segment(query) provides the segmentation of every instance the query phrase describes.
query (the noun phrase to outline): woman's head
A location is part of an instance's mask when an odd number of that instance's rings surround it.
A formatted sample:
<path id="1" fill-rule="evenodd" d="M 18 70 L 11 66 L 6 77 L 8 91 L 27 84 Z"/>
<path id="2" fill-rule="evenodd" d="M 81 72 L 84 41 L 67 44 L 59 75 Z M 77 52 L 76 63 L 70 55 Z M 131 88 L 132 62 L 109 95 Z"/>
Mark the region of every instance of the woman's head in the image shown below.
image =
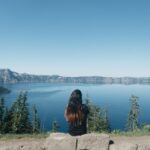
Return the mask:
<path id="1" fill-rule="evenodd" d="M 71 94 L 69 102 L 71 101 L 75 101 L 76 103 L 76 101 L 80 103 L 81 105 L 82 103 L 82 94 L 80 90 L 76 89 L 77 90 L 74 90 Z"/>
<path id="2" fill-rule="evenodd" d="M 68 105 L 67 110 L 67 114 L 66 114 L 68 118 L 68 121 L 71 123 L 77 123 L 75 124 L 81 123 L 81 122 L 83 119 L 84 115 L 82 111 L 82 94 L 80 90 L 76 89 L 77 90 L 74 90 L 71 94 Z"/>

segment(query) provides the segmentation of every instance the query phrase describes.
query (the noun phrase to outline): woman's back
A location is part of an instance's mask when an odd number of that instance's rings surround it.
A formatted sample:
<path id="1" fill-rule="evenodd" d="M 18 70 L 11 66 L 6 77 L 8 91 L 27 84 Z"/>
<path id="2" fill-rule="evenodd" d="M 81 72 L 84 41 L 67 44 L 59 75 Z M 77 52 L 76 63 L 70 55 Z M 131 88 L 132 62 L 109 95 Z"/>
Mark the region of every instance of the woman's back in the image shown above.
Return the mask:
<path id="1" fill-rule="evenodd" d="M 73 136 L 85 134 L 87 133 L 87 118 L 88 112 L 89 114 L 88 107 L 84 104 L 82 104 L 82 112 L 84 115 L 84 116 L 83 120 L 79 123 L 78 124 L 76 123 L 70 123 L 69 126 L 69 134 L 71 134 Z"/>
<path id="2" fill-rule="evenodd" d="M 89 114 L 88 107 L 84 104 L 82 104 L 82 94 L 80 90 L 74 90 L 71 95 L 69 101 L 68 105 L 65 111 L 65 117 L 69 124 L 69 133 L 74 136 L 79 135 L 86 134 L 87 132 L 87 118 L 88 112 Z"/>

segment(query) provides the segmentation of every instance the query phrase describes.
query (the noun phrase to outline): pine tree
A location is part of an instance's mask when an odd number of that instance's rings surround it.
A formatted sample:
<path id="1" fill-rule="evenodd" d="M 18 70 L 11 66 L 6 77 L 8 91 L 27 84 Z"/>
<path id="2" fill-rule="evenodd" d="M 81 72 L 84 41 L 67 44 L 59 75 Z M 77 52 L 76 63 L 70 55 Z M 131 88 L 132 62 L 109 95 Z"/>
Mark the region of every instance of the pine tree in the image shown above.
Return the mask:
<path id="1" fill-rule="evenodd" d="M 5 111 L 4 98 L 0 98 L 0 133 L 3 133 L 4 119 Z"/>
<path id="2" fill-rule="evenodd" d="M 27 93 L 25 92 L 20 92 L 20 93 L 10 108 L 9 110 L 4 104 L 4 99 L 2 98 L 0 98 L 0 133 L 29 133 L 33 132 L 35 133 L 40 132 L 40 120 L 38 116 L 36 107 L 35 105 L 33 106 L 32 115 L 32 126 L 31 124 L 29 116 L 29 112 L 27 100 Z"/>
<path id="3" fill-rule="evenodd" d="M 60 127 L 59 123 L 57 122 L 59 121 L 54 120 L 52 123 L 52 132 L 57 132 Z"/>
<path id="4" fill-rule="evenodd" d="M 10 116 L 11 116 L 9 111 L 8 110 L 7 106 L 5 109 L 4 121 L 3 130 L 4 133 L 8 133 L 11 132 L 11 127 L 10 120 L 11 120 Z"/>
<path id="5" fill-rule="evenodd" d="M 134 131 L 138 129 L 139 127 L 139 120 L 138 122 L 139 114 L 139 104 L 138 103 L 139 97 L 132 95 L 130 99 L 131 105 L 131 106 L 128 117 L 127 128 L 129 131 Z"/>
<path id="6" fill-rule="evenodd" d="M 31 128 L 31 124 L 29 120 L 29 113 L 27 99 L 27 93 L 20 92 L 20 93 L 17 99 L 12 106 L 9 113 L 10 115 L 9 117 L 11 118 L 10 122 L 13 134 L 14 133 L 30 133 L 32 129 Z"/>
<path id="7" fill-rule="evenodd" d="M 38 116 L 36 107 L 37 106 L 33 105 L 32 110 L 32 132 L 35 133 L 39 133 L 40 131 L 40 120 Z"/>
<path id="8" fill-rule="evenodd" d="M 28 133 L 32 132 L 32 127 L 31 123 L 29 119 L 29 111 L 28 106 L 29 106 L 27 102 L 27 92 L 23 93 L 22 94 L 21 105 L 20 109 L 21 109 L 20 113 L 21 111 L 21 118 L 22 126 L 21 131 L 24 133 Z"/>
<path id="9" fill-rule="evenodd" d="M 102 114 L 101 118 L 102 116 L 101 125 L 101 131 L 110 132 L 111 130 L 110 123 L 109 122 L 108 113 L 106 109 L 102 109 L 101 112 L 102 110 Z"/>
<path id="10" fill-rule="evenodd" d="M 93 104 L 92 103 L 88 95 L 87 94 L 86 101 L 86 105 L 88 106 L 89 112 L 88 118 L 87 121 L 87 131 L 90 132 L 101 132 L 103 131 L 108 132 L 110 131 L 110 127 L 108 117 L 107 111 L 106 110 L 99 107 Z"/>

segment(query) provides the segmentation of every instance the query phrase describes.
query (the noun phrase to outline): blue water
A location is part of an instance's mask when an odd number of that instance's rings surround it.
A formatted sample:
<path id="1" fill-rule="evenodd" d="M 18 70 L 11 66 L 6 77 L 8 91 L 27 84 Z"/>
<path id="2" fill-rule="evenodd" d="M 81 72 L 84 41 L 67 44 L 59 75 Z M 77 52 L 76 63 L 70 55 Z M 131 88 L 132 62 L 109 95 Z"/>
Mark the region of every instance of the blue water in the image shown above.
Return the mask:
<path id="1" fill-rule="evenodd" d="M 39 83 L 34 83 L 30 84 L 26 83 L 27 84 L 10 84 L 4 85 L 8 88 L 11 89 L 11 93 L 6 95 L 2 95 L 5 97 L 7 107 L 10 107 L 13 102 L 16 98 L 20 91 L 28 91 L 28 100 L 30 111 L 33 104 L 36 104 L 38 111 L 40 117 L 42 122 L 42 127 L 47 130 L 51 130 L 51 124 L 53 120 L 57 120 L 61 126 L 60 131 L 67 132 L 67 124 L 64 118 L 64 109 L 67 104 L 69 97 L 71 93 L 74 89 L 80 89 L 83 94 L 83 101 L 88 93 L 89 96 L 95 105 L 103 107 L 107 109 L 112 130 L 113 129 L 125 129 L 125 126 L 129 110 L 130 102 L 129 104 L 129 99 L 132 94 L 139 97 L 140 111 L 140 123 L 150 123 L 150 116 L 149 118 L 150 110 L 149 108 L 150 104 L 150 85 L 106 85 L 72 84 L 61 84 Z"/>

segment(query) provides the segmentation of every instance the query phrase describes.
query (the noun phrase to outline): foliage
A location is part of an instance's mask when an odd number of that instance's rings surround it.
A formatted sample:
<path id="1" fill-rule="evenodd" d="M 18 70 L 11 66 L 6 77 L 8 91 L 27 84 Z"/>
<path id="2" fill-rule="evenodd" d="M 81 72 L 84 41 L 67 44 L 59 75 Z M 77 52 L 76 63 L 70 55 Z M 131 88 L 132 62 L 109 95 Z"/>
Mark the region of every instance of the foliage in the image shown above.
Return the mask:
<path id="1" fill-rule="evenodd" d="M 49 135 L 49 133 L 45 133 L 31 134 L 22 134 L 24 133 L 20 134 L 14 134 L 10 133 L 12 134 L 9 133 L 7 134 L 0 134 L 0 140 L 4 140 L 17 139 L 21 139 L 25 138 L 32 139 L 40 139 L 47 138 Z"/>
<path id="2" fill-rule="evenodd" d="M 5 108 L 4 102 L 4 98 L 0 98 L 0 133 L 3 133 L 4 120 Z"/>
<path id="3" fill-rule="evenodd" d="M 86 102 L 87 107 L 88 105 L 89 113 L 87 122 L 88 132 L 109 132 L 110 130 L 109 121 L 108 119 L 108 115 L 106 110 L 99 107 L 93 104 L 88 96 L 87 95 Z"/>
<path id="4" fill-rule="evenodd" d="M 139 97 L 132 95 L 130 99 L 131 105 L 131 106 L 128 117 L 127 128 L 129 131 L 133 131 L 138 130 L 139 126 L 139 122 L 138 117 L 139 119 L 139 104 L 138 103 Z"/>
<path id="5" fill-rule="evenodd" d="M 8 108 L 4 106 L 4 100 L 2 97 L 0 100 L 0 132 L 3 133 L 20 133 L 18 134 L 27 133 L 32 133 L 32 132 L 36 133 L 40 131 L 40 122 L 37 113 L 36 107 L 35 106 L 33 107 L 34 117 L 33 115 L 34 124 L 31 124 L 31 122 L 29 116 L 29 110 L 27 100 L 27 93 L 25 92 L 20 92 L 20 93 L 17 98 L 9 109 Z"/>
<path id="6" fill-rule="evenodd" d="M 117 130 L 113 130 L 110 134 L 113 136 L 117 136 L 115 135 L 120 136 L 139 136 L 150 135 L 150 125 L 145 125 L 145 127 L 143 127 L 143 128 L 132 131 L 127 131 Z"/>
<path id="7" fill-rule="evenodd" d="M 52 123 L 52 132 L 57 132 L 60 127 L 59 123 L 57 122 L 59 121 L 54 120 Z"/>
<path id="8" fill-rule="evenodd" d="M 145 124 L 142 128 L 142 131 L 147 132 L 149 132 L 150 134 L 150 125 L 148 123 L 146 126 Z"/>
<path id="9" fill-rule="evenodd" d="M 40 131 L 40 120 L 37 113 L 37 109 L 35 105 L 33 105 L 32 110 L 32 132 L 35 133 L 39 133 Z"/>
<path id="10" fill-rule="evenodd" d="M 11 110 L 11 121 L 10 119 L 12 126 L 12 132 L 15 133 L 30 133 L 31 131 L 31 124 L 29 118 L 29 113 L 27 99 L 27 93 L 25 93 L 21 92 L 12 106 L 10 112 Z"/>
<path id="11" fill-rule="evenodd" d="M 3 129 L 3 133 L 7 133 L 11 131 L 11 127 L 10 120 L 11 120 L 10 116 L 10 112 L 6 106 L 5 110 L 4 119 Z"/>

